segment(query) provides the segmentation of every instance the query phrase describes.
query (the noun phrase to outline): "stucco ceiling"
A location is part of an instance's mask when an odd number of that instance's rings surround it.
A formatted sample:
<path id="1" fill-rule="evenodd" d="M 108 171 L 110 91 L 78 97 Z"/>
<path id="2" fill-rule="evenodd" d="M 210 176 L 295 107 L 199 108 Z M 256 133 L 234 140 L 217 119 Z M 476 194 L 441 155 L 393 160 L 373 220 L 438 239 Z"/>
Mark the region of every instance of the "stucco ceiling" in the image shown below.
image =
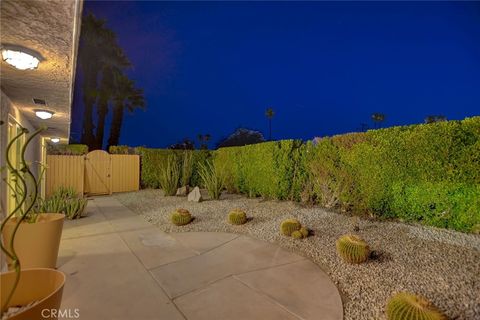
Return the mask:
<path id="1" fill-rule="evenodd" d="M 71 119 L 71 106 L 73 94 L 73 83 L 83 0 L 1 0 L 0 5 L 0 37 L 2 45 L 8 44 L 24 47 L 38 52 L 44 59 L 36 70 L 18 70 L 2 61 L 0 69 L 0 86 L 3 91 L 35 127 L 45 123 L 49 128 L 45 135 L 68 138 Z M 34 110 L 40 108 L 56 112 L 51 120 L 41 120 L 35 117 Z M 38 98 L 46 101 L 46 108 L 33 104 L 33 98 Z"/>

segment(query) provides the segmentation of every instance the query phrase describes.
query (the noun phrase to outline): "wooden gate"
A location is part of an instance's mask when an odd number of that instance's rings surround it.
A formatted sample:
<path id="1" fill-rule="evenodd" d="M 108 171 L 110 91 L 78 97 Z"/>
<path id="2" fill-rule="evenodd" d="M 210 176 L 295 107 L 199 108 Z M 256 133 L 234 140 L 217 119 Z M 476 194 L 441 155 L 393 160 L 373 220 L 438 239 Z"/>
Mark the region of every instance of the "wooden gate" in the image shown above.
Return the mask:
<path id="1" fill-rule="evenodd" d="M 56 155 L 47 155 L 47 163 L 45 173 L 45 185 L 46 191 L 45 195 L 48 197 L 52 195 L 59 187 L 70 187 L 75 189 L 77 193 L 83 195 L 84 191 L 84 179 L 85 163 L 84 156 Z"/>
<path id="2" fill-rule="evenodd" d="M 85 158 L 85 193 L 95 195 L 110 194 L 112 193 L 111 164 L 111 156 L 106 152 L 102 150 L 96 150 L 87 154 Z"/>
<path id="3" fill-rule="evenodd" d="M 89 152 L 86 156 L 47 155 L 47 163 L 45 175 L 46 179 L 46 196 L 50 196 L 56 190 L 60 187 L 72 187 L 80 194 L 90 194 L 94 195 L 109 194 L 117 192 L 123 192 L 138 191 L 140 187 L 140 159 L 138 155 L 112 155 L 100 150 Z"/>

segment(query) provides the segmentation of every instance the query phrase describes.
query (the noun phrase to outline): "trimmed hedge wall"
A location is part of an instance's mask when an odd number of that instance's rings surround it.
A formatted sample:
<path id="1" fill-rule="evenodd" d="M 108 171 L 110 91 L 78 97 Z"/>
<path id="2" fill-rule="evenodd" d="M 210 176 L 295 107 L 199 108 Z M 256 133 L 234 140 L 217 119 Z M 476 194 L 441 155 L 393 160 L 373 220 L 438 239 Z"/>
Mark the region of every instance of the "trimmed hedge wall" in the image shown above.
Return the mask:
<path id="1" fill-rule="evenodd" d="M 56 145 L 47 145 L 47 154 L 52 155 L 83 155 L 88 153 L 88 146 L 83 144 L 70 144 L 66 145 L 62 144 L 58 144 Z"/>
<path id="2" fill-rule="evenodd" d="M 275 199 L 286 199 L 319 204 L 326 207 L 339 208 L 356 213 L 388 218 L 399 218 L 406 221 L 416 221 L 429 225 L 470 232 L 474 226 L 480 224 L 480 116 L 458 121 L 451 121 L 374 130 L 363 133 L 353 133 L 318 139 L 305 143 L 295 140 L 268 142 L 240 147 L 222 148 L 213 152 L 199 151 L 195 152 L 193 185 L 199 185 L 195 167 L 198 162 L 213 159 L 215 165 L 222 169 L 226 177 L 225 187 L 231 192 L 240 192 L 252 197 L 259 196 Z M 142 157 L 142 185 L 149 187 L 158 187 L 156 172 L 168 155 L 179 151 L 137 148 Z"/>
<path id="3" fill-rule="evenodd" d="M 183 150 L 161 149 L 156 149 L 141 147 L 134 148 L 136 154 L 139 154 L 141 158 L 141 185 L 145 188 L 159 188 L 160 186 L 159 178 L 160 170 L 164 165 L 170 155 L 175 155 L 180 166 L 182 163 Z M 194 186 L 196 185 L 200 185 L 200 178 L 198 172 L 198 165 L 208 160 L 212 156 L 208 150 L 195 150 L 188 152 L 193 152 L 193 172 L 190 181 L 190 185 Z M 124 152 L 124 148 L 119 152 Z M 110 151 L 114 151 L 111 148 Z"/>

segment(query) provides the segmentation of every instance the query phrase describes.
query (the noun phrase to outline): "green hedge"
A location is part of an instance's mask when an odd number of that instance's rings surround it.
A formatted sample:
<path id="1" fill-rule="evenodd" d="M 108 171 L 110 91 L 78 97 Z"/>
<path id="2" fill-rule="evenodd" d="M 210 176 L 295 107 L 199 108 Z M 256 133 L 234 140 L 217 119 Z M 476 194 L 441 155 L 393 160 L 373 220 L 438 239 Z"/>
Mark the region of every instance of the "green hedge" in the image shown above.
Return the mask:
<path id="1" fill-rule="evenodd" d="M 59 144 L 57 145 L 47 145 L 47 154 L 52 155 L 83 155 L 88 153 L 88 147 L 87 145 L 79 144 L 71 144 L 65 145 Z"/>
<path id="2" fill-rule="evenodd" d="M 183 150 L 163 149 L 157 149 L 141 147 L 135 148 L 135 153 L 140 155 L 141 161 L 141 183 L 143 188 L 160 188 L 159 179 L 160 170 L 163 166 L 170 155 L 174 155 L 177 159 L 179 165 L 183 164 L 182 163 Z M 195 150 L 193 153 L 193 172 L 190 181 L 190 185 L 195 186 L 200 184 L 200 178 L 198 172 L 198 165 L 208 160 L 211 156 L 209 150 Z"/>
<path id="3" fill-rule="evenodd" d="M 232 147 L 222 148 L 216 151 L 214 155 L 215 159 L 215 164 L 225 170 L 227 178 L 226 186 L 228 190 L 247 194 L 252 197 L 261 196 L 266 198 L 285 199 L 298 199 L 299 197 L 293 194 L 295 192 L 300 193 L 298 183 L 301 173 L 297 172 L 299 167 L 295 165 L 301 156 L 299 151 L 303 144 L 298 140 L 284 140 L 282 141 L 269 142 L 239 147 Z"/>
<path id="4" fill-rule="evenodd" d="M 268 142 L 240 147 L 222 148 L 216 151 L 195 151 L 194 169 L 191 185 L 200 185 L 196 168 L 197 164 L 209 160 L 213 155 L 213 162 L 225 173 L 227 190 L 242 193 L 252 197 L 259 196 L 275 199 L 288 199 L 319 204 L 326 207 L 339 208 L 356 213 L 388 218 L 399 218 L 406 221 L 418 221 L 428 225 L 450 228 L 463 231 L 469 231 L 480 222 L 480 116 L 461 120 L 390 128 L 323 138 L 307 143 L 295 140 Z M 158 187 L 157 172 L 168 155 L 179 151 L 137 148 L 142 158 L 142 185 L 149 187 Z"/>

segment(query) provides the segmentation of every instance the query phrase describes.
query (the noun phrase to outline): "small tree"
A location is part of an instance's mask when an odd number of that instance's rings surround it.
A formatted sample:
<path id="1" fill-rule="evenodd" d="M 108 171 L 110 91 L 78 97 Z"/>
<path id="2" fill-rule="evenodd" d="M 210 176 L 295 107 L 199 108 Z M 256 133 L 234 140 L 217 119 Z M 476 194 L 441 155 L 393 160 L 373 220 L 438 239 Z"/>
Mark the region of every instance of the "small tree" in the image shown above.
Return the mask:
<path id="1" fill-rule="evenodd" d="M 275 115 L 275 111 L 271 108 L 268 108 L 265 113 L 266 118 L 267 117 L 269 124 L 269 139 L 271 142 L 272 138 L 272 120 Z"/>
<path id="2" fill-rule="evenodd" d="M 374 123 L 376 128 L 380 127 L 382 122 L 384 122 L 386 117 L 385 114 L 379 113 L 373 113 L 371 116 L 372 119 Z"/>

